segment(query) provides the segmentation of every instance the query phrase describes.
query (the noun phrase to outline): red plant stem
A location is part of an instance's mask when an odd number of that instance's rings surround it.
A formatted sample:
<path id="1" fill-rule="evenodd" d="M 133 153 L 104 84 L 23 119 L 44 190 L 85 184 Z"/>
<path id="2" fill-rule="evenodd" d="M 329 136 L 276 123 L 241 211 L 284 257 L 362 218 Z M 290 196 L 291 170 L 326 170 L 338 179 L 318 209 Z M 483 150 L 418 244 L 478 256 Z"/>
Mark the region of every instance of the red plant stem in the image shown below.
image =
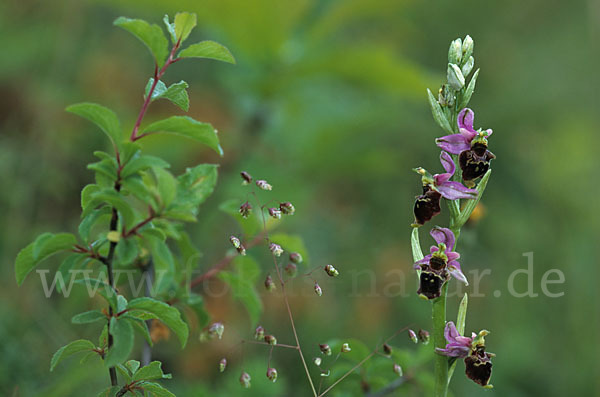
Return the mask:
<path id="1" fill-rule="evenodd" d="M 139 113 L 135 124 L 131 134 L 130 139 L 133 142 L 140 138 L 144 136 L 144 134 L 138 136 L 138 131 L 142 121 L 148 108 L 152 98 L 152 95 L 160 78 L 163 76 L 167 69 L 170 65 L 179 60 L 174 58 L 175 53 L 180 45 L 180 39 L 173 47 L 164 65 L 159 69 L 157 64 L 155 67 L 153 82 L 146 98 Z"/>
<path id="2" fill-rule="evenodd" d="M 138 233 L 136 232 L 140 231 L 138 230 L 156 218 L 156 216 L 151 210 L 151 214 L 147 218 L 140 222 L 127 232 L 123 231 L 123 237 L 126 238 Z"/>

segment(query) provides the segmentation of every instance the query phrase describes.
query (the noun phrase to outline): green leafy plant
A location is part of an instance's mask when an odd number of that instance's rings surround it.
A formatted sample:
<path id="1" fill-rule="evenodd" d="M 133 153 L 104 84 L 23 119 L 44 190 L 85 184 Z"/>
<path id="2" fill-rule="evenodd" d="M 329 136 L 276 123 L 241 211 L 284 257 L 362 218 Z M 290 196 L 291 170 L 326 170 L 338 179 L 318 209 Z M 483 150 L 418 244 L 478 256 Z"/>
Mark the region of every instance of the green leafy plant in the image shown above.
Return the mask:
<path id="1" fill-rule="evenodd" d="M 160 361 L 150 362 L 148 353 L 142 367 L 139 361 L 129 360 L 134 347 L 136 332 L 145 339 L 145 350 L 152 345 L 148 324 L 159 321 L 176 335 L 183 349 L 188 339 L 189 328 L 175 304 L 188 306 L 199 313 L 202 328 L 208 322 L 200 296 L 190 291 L 184 281 L 183 271 L 189 264 L 189 258 L 198 254 L 182 224 L 186 222 L 195 222 L 198 208 L 212 192 L 217 180 L 217 164 L 202 164 L 188 168 L 182 175 L 172 175 L 167 161 L 143 153 L 137 141 L 151 134 L 166 133 L 182 136 L 207 146 L 222 155 L 217 132 L 211 125 L 186 116 L 173 116 L 144 126 L 143 121 L 150 104 L 158 99 L 166 99 L 186 112 L 189 107 L 188 84 L 183 81 L 169 85 L 162 80 L 169 66 L 185 58 L 204 58 L 235 63 L 233 56 L 224 46 L 212 41 L 204 41 L 182 47 L 196 25 L 196 14 L 183 12 L 177 14 L 172 23 L 166 15 L 164 21 L 171 43 L 160 27 L 142 20 L 120 17 L 113 23 L 135 36 L 150 50 L 155 62 L 153 75 L 149 80 L 143 95 L 144 101 L 130 134 L 125 134 L 115 113 L 100 104 L 82 103 L 69 106 L 66 110 L 92 122 L 108 137 L 112 146 L 112 152 L 97 151 L 93 153 L 100 160 L 87 166 L 95 173 L 95 182 L 84 187 L 81 193 L 82 216 L 77 235 L 69 233 L 44 233 L 19 252 L 15 264 L 16 279 L 19 286 L 38 264 L 54 255 L 64 256 L 57 272 L 58 285 L 65 287 L 64 278 L 78 274 L 77 269 L 90 268 L 83 278 L 71 281 L 76 285 L 85 285 L 90 293 L 96 292 L 105 298 L 107 306 L 101 310 L 93 310 L 75 315 L 71 321 L 75 324 L 103 323 L 98 343 L 83 339 L 74 341 L 59 349 L 51 360 L 51 371 L 65 358 L 85 353 L 84 360 L 94 356 L 102 359 L 110 374 L 110 387 L 98 394 L 104 396 L 140 395 L 167 396 L 173 395 L 156 381 L 171 377 L 162 373 Z M 146 284 L 145 295 L 130 282 L 129 295 L 119 276 L 124 274 L 133 275 Z"/>

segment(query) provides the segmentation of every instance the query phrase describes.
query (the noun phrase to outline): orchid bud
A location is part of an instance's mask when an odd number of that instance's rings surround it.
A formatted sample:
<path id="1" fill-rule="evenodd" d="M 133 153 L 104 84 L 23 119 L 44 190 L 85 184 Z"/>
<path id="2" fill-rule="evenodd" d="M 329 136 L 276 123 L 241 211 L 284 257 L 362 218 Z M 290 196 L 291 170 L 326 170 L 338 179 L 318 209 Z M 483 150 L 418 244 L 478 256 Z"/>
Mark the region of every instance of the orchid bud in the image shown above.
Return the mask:
<path id="1" fill-rule="evenodd" d="M 472 56 L 468 58 L 468 59 L 463 66 L 462 65 L 461 71 L 464 77 L 467 77 L 471 72 L 473 68 L 474 64 L 474 59 Z"/>
<path id="2" fill-rule="evenodd" d="M 236 250 L 237 250 L 240 255 L 244 256 L 246 255 L 246 251 L 240 240 L 235 236 L 231 236 L 230 239 L 230 241 Z"/>
<path id="3" fill-rule="evenodd" d="M 329 264 L 327 265 L 326 265 L 324 269 L 327 274 L 331 277 L 336 277 L 340 274 L 339 273 L 335 267 L 333 265 Z"/>
<path id="4" fill-rule="evenodd" d="M 213 323 L 209 328 L 208 330 L 208 334 L 211 338 L 218 337 L 218 339 L 221 339 L 224 332 L 224 326 L 222 323 L 218 322 L 217 323 Z"/>
<path id="5" fill-rule="evenodd" d="M 293 263 L 289 263 L 285 268 L 285 270 L 289 277 L 296 277 L 297 273 L 297 266 Z"/>
<path id="6" fill-rule="evenodd" d="M 401 377 L 403 374 L 403 373 L 402 369 L 400 365 L 396 363 L 394 363 L 393 370 L 397 375 Z"/>
<path id="7" fill-rule="evenodd" d="M 323 293 L 321 288 L 317 282 L 315 282 L 314 289 L 315 293 L 319 296 L 322 296 L 322 292 Z"/>
<path id="8" fill-rule="evenodd" d="M 351 351 L 351 349 L 348 343 L 343 343 L 341 348 L 341 352 L 343 353 L 347 353 Z"/>
<path id="9" fill-rule="evenodd" d="M 419 342 L 418 341 L 416 333 L 411 329 L 410 330 L 409 328 L 408 333 L 410 340 L 414 342 L 415 344 Z"/>
<path id="10" fill-rule="evenodd" d="M 385 343 L 383 346 L 383 351 L 386 356 L 391 356 L 392 352 L 392 347 Z"/>
<path id="11" fill-rule="evenodd" d="M 282 213 L 286 215 L 293 215 L 295 211 L 295 207 L 289 202 L 282 202 L 279 207 Z"/>
<path id="12" fill-rule="evenodd" d="M 241 205 L 239 211 L 239 212 L 243 218 L 248 218 L 252 210 L 252 208 L 251 204 L 247 201 Z"/>
<path id="13" fill-rule="evenodd" d="M 442 106 L 447 106 L 448 104 L 445 94 L 445 89 L 446 85 L 442 85 L 439 90 L 438 93 L 438 103 Z"/>
<path id="14" fill-rule="evenodd" d="M 303 259 L 300 253 L 295 252 L 291 252 L 289 256 L 290 259 L 293 263 L 298 264 L 302 263 Z"/>
<path id="15" fill-rule="evenodd" d="M 468 58 L 473 54 L 474 44 L 473 39 L 468 35 L 464 38 L 462 46 L 463 58 L 464 59 Z"/>
<path id="16" fill-rule="evenodd" d="M 252 181 L 252 177 L 248 172 L 244 171 L 243 170 L 240 174 L 243 180 L 242 184 L 245 185 L 247 185 L 251 183 Z"/>
<path id="17" fill-rule="evenodd" d="M 465 79 L 460 69 L 457 65 L 453 63 L 449 63 L 447 71 L 447 79 L 450 86 L 456 91 L 458 91 L 464 87 L 465 83 Z"/>
<path id="18" fill-rule="evenodd" d="M 277 340 L 275 336 L 271 335 L 265 335 L 264 337 L 264 341 L 270 345 L 277 345 Z"/>
<path id="19" fill-rule="evenodd" d="M 322 359 L 319 357 L 315 357 L 313 360 L 313 361 L 316 366 L 320 366 L 322 362 Z"/>
<path id="20" fill-rule="evenodd" d="M 269 215 L 273 218 L 276 219 L 280 219 L 282 213 L 280 209 L 276 208 L 269 208 L 268 211 Z"/>
<path id="21" fill-rule="evenodd" d="M 279 257 L 284 251 L 279 244 L 271 243 L 269 246 L 270 251 L 276 256 Z"/>
<path id="22" fill-rule="evenodd" d="M 332 353 L 332 351 L 329 345 L 327 344 L 319 344 L 320 351 L 324 354 L 328 356 L 330 356 Z"/>
<path id="23" fill-rule="evenodd" d="M 250 388 L 251 386 L 251 377 L 248 373 L 244 372 L 243 371 L 239 379 L 241 385 L 245 388 Z"/>
<path id="24" fill-rule="evenodd" d="M 272 190 L 272 186 L 265 180 L 258 180 L 257 179 L 256 184 L 260 189 L 269 191 Z"/>
<path id="25" fill-rule="evenodd" d="M 221 373 L 225 371 L 227 365 L 227 361 L 226 358 L 222 358 L 219 363 L 219 370 Z"/>
<path id="26" fill-rule="evenodd" d="M 463 55 L 462 46 L 462 40 L 459 38 L 451 42 L 448 53 L 448 62 L 451 63 L 456 64 L 460 64 Z"/>
<path id="27" fill-rule="evenodd" d="M 275 290 L 276 288 L 275 284 L 273 281 L 272 277 L 269 275 L 268 275 L 265 280 L 264 284 L 267 291 L 271 292 Z"/>
<path id="28" fill-rule="evenodd" d="M 430 335 L 428 331 L 421 329 L 418 332 L 418 337 L 420 341 L 424 344 L 428 344 L 430 340 Z"/>
<path id="29" fill-rule="evenodd" d="M 263 327 L 259 325 L 256 329 L 255 332 L 255 336 L 254 334 L 255 339 L 260 341 L 263 340 L 264 340 L 265 335 L 265 331 Z"/>
<path id="30" fill-rule="evenodd" d="M 269 380 L 273 382 L 276 382 L 277 378 L 277 370 L 274 368 L 268 368 L 266 375 Z"/>

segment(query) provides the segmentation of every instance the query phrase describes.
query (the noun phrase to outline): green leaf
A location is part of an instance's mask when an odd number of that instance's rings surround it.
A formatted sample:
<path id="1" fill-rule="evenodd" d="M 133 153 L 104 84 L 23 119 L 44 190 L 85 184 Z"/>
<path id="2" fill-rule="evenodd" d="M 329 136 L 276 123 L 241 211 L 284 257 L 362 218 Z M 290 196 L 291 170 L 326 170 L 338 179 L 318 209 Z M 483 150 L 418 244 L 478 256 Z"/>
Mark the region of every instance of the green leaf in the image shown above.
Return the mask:
<path id="1" fill-rule="evenodd" d="M 108 367 L 114 366 L 125 361 L 132 351 L 134 343 L 134 335 L 132 326 L 130 320 L 111 317 L 109 332 L 113 337 L 113 345 L 109 350 L 105 358 L 105 365 Z"/>
<path id="2" fill-rule="evenodd" d="M 164 374 L 161 367 L 162 363 L 158 361 L 154 361 L 147 365 L 143 367 L 133 375 L 133 381 L 147 380 L 164 379 L 170 379 L 172 375 L 168 374 Z"/>
<path id="3" fill-rule="evenodd" d="M 161 28 L 157 25 L 153 24 L 151 25 L 146 21 L 138 19 L 131 19 L 123 17 L 119 17 L 114 21 L 114 25 L 118 26 L 128 31 L 138 38 L 143 43 L 144 43 L 151 52 L 155 60 L 158 67 L 162 67 L 168 55 L 168 42 Z"/>
<path id="4" fill-rule="evenodd" d="M 65 109 L 67 111 L 87 119 L 95 124 L 110 138 L 114 145 L 118 147 L 122 144 L 123 139 L 119 121 L 115 113 L 111 110 L 103 106 L 93 103 L 80 103 L 69 106 Z"/>
<path id="5" fill-rule="evenodd" d="M 91 199 L 82 214 L 82 217 L 86 217 L 93 209 L 102 203 L 106 203 L 115 208 L 121 216 L 124 224 L 127 228 L 131 227 L 134 221 L 135 216 L 133 210 L 130 205 L 126 202 L 122 196 L 113 189 L 103 189 L 92 194 Z"/>
<path id="6" fill-rule="evenodd" d="M 125 314 L 120 317 L 123 318 L 127 318 L 131 320 L 131 323 L 134 329 L 141 334 L 149 345 L 149 346 L 153 346 L 153 343 L 146 321 L 127 314 Z"/>
<path id="7" fill-rule="evenodd" d="M 488 168 L 488 170 L 481 179 L 477 187 L 478 194 L 476 198 L 468 200 L 467 201 L 461 215 L 458 220 L 457 224 L 458 228 L 462 227 L 466 223 L 482 197 L 488 182 L 491 175 L 492 170 Z"/>
<path id="8" fill-rule="evenodd" d="M 15 272 L 17 284 L 20 286 L 28 274 L 41 262 L 51 256 L 59 252 L 71 249 L 77 242 L 75 236 L 68 233 L 64 233 L 56 234 L 46 233 L 41 235 L 33 242 L 20 251 L 15 262 Z"/>
<path id="9" fill-rule="evenodd" d="M 120 313 L 126 310 L 128 303 L 127 299 L 122 295 L 117 295 L 117 310 L 116 308 L 117 313 Z"/>
<path id="10" fill-rule="evenodd" d="M 88 351 L 95 349 L 95 345 L 91 341 L 83 339 L 81 339 L 72 342 L 60 348 L 52 357 L 51 362 L 50 371 L 53 371 L 56 365 L 66 358 L 78 353 Z"/>
<path id="11" fill-rule="evenodd" d="M 462 96 L 458 109 L 462 110 L 463 108 L 467 107 L 468 104 L 470 100 L 475 89 L 475 87 L 477 79 L 479 73 L 479 69 L 477 69 L 473 75 L 471 79 Z"/>
<path id="12" fill-rule="evenodd" d="M 189 46 L 178 54 L 178 58 L 204 58 L 217 60 L 234 64 L 236 63 L 235 59 L 228 49 L 219 43 L 212 41 L 203 41 Z"/>
<path id="13" fill-rule="evenodd" d="M 141 171 L 146 170 L 150 168 L 168 168 L 170 167 L 169 163 L 158 157 L 149 155 L 142 155 L 133 158 L 125 165 L 121 171 L 121 178 L 124 179 Z"/>
<path id="14" fill-rule="evenodd" d="M 98 321 L 106 321 L 107 317 L 103 313 L 98 310 L 94 310 L 80 313 L 72 317 L 72 324 L 83 324 L 92 323 Z"/>
<path id="15" fill-rule="evenodd" d="M 68 280 L 70 276 L 69 273 L 73 268 L 85 259 L 85 257 L 78 253 L 74 253 L 70 255 L 62 262 L 57 271 L 60 275 L 55 276 L 56 278 L 60 277 L 64 280 Z M 62 293 L 63 287 L 61 283 L 57 281 L 56 285 L 57 292 Z"/>
<path id="16" fill-rule="evenodd" d="M 197 23 L 197 17 L 195 13 L 181 12 L 176 14 L 174 19 L 175 31 L 175 36 L 178 41 L 179 39 L 181 44 L 186 40 L 193 29 Z"/>
<path id="17" fill-rule="evenodd" d="M 82 240 L 86 242 L 90 242 L 90 234 L 91 230 L 96 223 L 104 217 L 110 216 L 112 211 L 110 207 L 103 207 L 96 210 L 92 210 L 87 216 L 83 218 L 78 228 L 79 234 Z"/>
<path id="18" fill-rule="evenodd" d="M 119 265 L 128 265 L 132 263 L 137 257 L 139 253 L 138 245 L 133 237 L 126 238 L 121 238 L 117 244 L 115 251 L 118 261 Z"/>
<path id="19" fill-rule="evenodd" d="M 146 229 L 141 233 L 148 243 L 149 249 L 152 256 L 156 274 L 161 276 L 156 281 L 154 287 L 156 293 L 160 293 L 164 292 L 169 288 L 173 281 L 173 274 L 175 270 L 175 266 L 173 256 L 169 248 L 164 240 L 164 234 L 157 229 Z M 157 236 L 156 233 L 162 234 L 162 238 Z"/>
<path id="20" fill-rule="evenodd" d="M 239 299 L 249 313 L 252 325 L 256 324 L 260 318 L 263 308 L 259 295 L 255 287 L 255 281 L 260 271 L 258 264 L 251 258 L 247 256 L 243 257 L 236 257 L 235 261 L 236 263 L 237 272 L 222 272 L 218 274 L 219 278 L 230 286 L 234 298 Z"/>
<path id="21" fill-rule="evenodd" d="M 109 179 L 113 184 L 118 178 L 118 171 L 114 163 L 114 160 L 110 159 L 105 159 L 99 162 L 93 163 L 87 165 L 87 169 L 89 169 L 101 174 L 105 177 Z"/>
<path id="22" fill-rule="evenodd" d="M 204 328 L 209 324 L 210 320 L 210 316 L 205 307 L 203 298 L 199 295 L 195 294 L 190 294 L 192 295 L 188 296 L 185 303 L 195 312 L 198 319 L 199 328 Z"/>
<path id="23" fill-rule="evenodd" d="M 149 392 L 153 397 L 176 397 L 175 395 L 160 385 L 156 383 L 152 382 L 142 382 L 138 385 L 143 388 L 145 392 Z"/>
<path id="24" fill-rule="evenodd" d="M 453 134 L 454 132 L 448 120 L 444 114 L 440 105 L 429 89 L 427 89 L 429 103 L 431 108 L 432 114 L 435 120 L 441 128 L 448 132 L 448 133 Z"/>
<path id="25" fill-rule="evenodd" d="M 218 166 L 213 164 L 202 164 L 192 168 L 187 168 L 185 173 L 181 175 L 177 178 L 178 182 L 176 198 L 170 210 L 184 212 L 188 212 L 194 216 L 197 214 L 199 205 L 203 203 L 212 193 L 216 185 L 218 174 L 217 172 Z M 164 215 L 169 216 L 170 212 Z"/>
<path id="26" fill-rule="evenodd" d="M 92 196 L 102 188 L 96 184 L 88 184 L 82 189 L 81 194 L 81 204 L 82 210 L 85 210 L 91 201 L 92 200 Z"/>
<path id="27" fill-rule="evenodd" d="M 466 318 L 468 302 L 468 295 L 469 294 L 465 293 L 460 303 L 458 311 L 456 326 L 458 331 L 460 335 L 464 335 L 464 333 L 466 322 Z M 455 368 L 457 364 L 458 360 L 456 360 L 449 365 L 448 374 L 448 382 L 449 384 L 453 375 Z"/>
<path id="28" fill-rule="evenodd" d="M 135 360 L 129 360 L 123 365 L 127 368 L 128 372 L 132 375 L 136 373 L 136 372 L 139 368 L 141 364 L 139 361 Z"/>
<path id="29" fill-rule="evenodd" d="M 115 367 L 117 371 L 118 371 L 128 384 L 129 382 L 130 384 L 132 375 L 129 369 L 123 364 L 117 364 Z M 133 361 L 135 360 L 131 360 L 129 361 Z"/>
<path id="30" fill-rule="evenodd" d="M 419 228 L 414 227 L 412 231 L 411 238 L 411 246 L 413 258 L 413 263 L 414 263 L 424 258 L 420 244 L 419 237 L 419 231 L 418 233 Z"/>
<path id="31" fill-rule="evenodd" d="M 285 250 L 286 254 L 293 252 L 299 252 L 303 259 L 303 263 L 309 263 L 309 255 L 303 240 L 300 235 L 292 235 L 284 233 L 279 233 L 275 234 L 271 234 L 270 237 L 271 241 L 278 244 Z"/>
<path id="32" fill-rule="evenodd" d="M 170 16 L 166 15 L 163 17 L 163 21 L 171 38 L 172 43 L 175 44 L 177 43 L 177 36 L 175 32 L 175 24 L 169 22 L 169 17 Z"/>
<path id="33" fill-rule="evenodd" d="M 163 302 L 147 297 L 140 298 L 134 299 L 128 303 L 128 309 L 132 311 L 140 311 L 154 315 L 158 319 L 173 331 L 177 336 L 181 344 L 182 348 L 185 347 L 189 332 L 187 325 L 181 318 L 180 312 L 175 308 Z"/>
<path id="34" fill-rule="evenodd" d="M 178 83 L 173 84 L 167 88 L 163 82 L 159 80 L 156 85 L 152 94 L 151 101 L 162 98 L 169 100 L 180 108 L 185 111 L 189 111 L 189 98 L 186 89 L 188 88 L 188 84 L 183 80 Z M 145 93 L 145 98 L 148 95 L 154 81 L 154 79 L 150 78 L 146 86 Z"/>
<path id="35" fill-rule="evenodd" d="M 147 133 L 161 132 L 170 133 L 187 137 L 206 145 L 215 151 L 221 156 L 224 154 L 218 140 L 217 132 L 211 124 L 197 121 L 187 116 L 173 116 L 166 119 L 155 122 L 144 128 L 142 132 L 146 134 Z"/>
<path id="36" fill-rule="evenodd" d="M 177 191 L 177 181 L 173 175 L 169 172 L 161 168 L 154 169 L 154 174 L 156 175 L 159 194 L 164 208 L 168 208 L 169 206 L 175 198 Z"/>

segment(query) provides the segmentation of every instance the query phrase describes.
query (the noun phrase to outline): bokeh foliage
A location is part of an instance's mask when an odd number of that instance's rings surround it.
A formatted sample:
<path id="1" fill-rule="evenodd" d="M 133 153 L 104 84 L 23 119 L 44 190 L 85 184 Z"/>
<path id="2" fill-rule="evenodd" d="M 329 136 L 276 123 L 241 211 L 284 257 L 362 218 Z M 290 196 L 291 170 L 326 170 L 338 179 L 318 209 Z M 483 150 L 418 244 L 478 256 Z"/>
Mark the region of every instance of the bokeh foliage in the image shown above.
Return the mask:
<path id="1" fill-rule="evenodd" d="M 152 72 L 151 59 L 143 47 L 111 24 L 118 15 L 143 18 L 159 24 L 163 14 L 186 10 L 198 13 L 199 36 L 223 42 L 236 56 L 236 67 L 207 62 L 173 65 L 173 73 L 190 84 L 190 116 L 217 126 L 225 158 L 179 140 L 156 136 L 143 143 L 145 151 L 165 154 L 177 174 L 196 163 L 221 163 L 218 186 L 198 215 L 202 223 L 189 229 L 204 254 L 199 268 L 207 268 L 221 258 L 237 225 L 218 209 L 225 200 L 241 196 L 237 172 L 243 168 L 270 181 L 281 198 L 295 203 L 297 214 L 283 225 L 287 232 L 303 235 L 313 263 L 334 263 L 342 274 L 316 298 L 307 284 L 298 283 L 292 290 L 301 340 L 317 355 L 316 342 L 333 338 L 358 338 L 371 347 L 403 326 L 429 327 L 429 306 L 415 296 L 409 242 L 412 198 L 419 193 L 419 181 L 409 169 L 419 165 L 434 171 L 439 160 L 432 139 L 442 133 L 431 119 L 424 88 L 436 88 L 444 78 L 447 42 L 470 33 L 481 72 L 471 105 L 476 113 L 476 126 L 495 129 L 491 149 L 498 156 L 484 202 L 486 212 L 475 229 L 463 229 L 462 252 L 464 270 L 491 268 L 492 276 L 483 277 L 479 290 L 487 297 L 470 299 L 466 330 L 489 329 L 488 348 L 497 354 L 493 379 L 496 389 L 486 395 L 543 396 L 598 393 L 598 345 L 592 337 L 598 333 L 597 261 L 593 249 L 599 232 L 595 177 L 599 122 L 597 112 L 599 16 L 594 2 L 522 1 L 488 2 L 380 1 L 190 1 L 7 1 L 0 3 L 0 32 L 5 56 L 0 64 L 0 160 L 1 256 L 0 388 L 1 394 L 62 396 L 107 386 L 104 370 L 70 364 L 48 373 L 51 354 L 66 342 L 88 336 L 70 324 L 71 315 L 94 307 L 81 307 L 88 299 L 45 298 L 33 276 L 18 289 L 14 281 L 13 262 L 18 250 L 43 231 L 75 230 L 79 213 L 79 191 L 94 175 L 84 167 L 107 141 L 91 127 L 62 111 L 68 104 L 86 100 L 108 104 L 119 112 L 123 125 L 132 126 L 142 100 L 140 93 Z M 166 371 L 179 374 L 169 387 L 182 395 L 233 395 L 239 392 L 237 364 L 225 377 L 214 376 L 225 345 L 191 341 L 182 353 L 173 339 L 155 345 Z M 267 351 L 253 348 L 245 351 L 248 371 L 254 367 L 252 395 L 306 395 L 297 356 L 276 351 L 280 379 L 274 388 L 263 375 Z M 240 334 L 251 329 L 244 309 L 226 295 L 207 300 L 210 312 Z M 510 298 L 506 284 L 511 271 L 526 267 L 525 252 L 534 252 L 534 298 Z M 266 297 L 264 323 L 283 343 L 290 332 L 280 300 Z M 544 298 L 539 285 L 545 271 L 556 268 L 565 272 L 566 283 L 549 289 L 566 292 L 562 298 Z M 458 395 L 484 394 L 457 373 L 450 388 Z M 157 102 L 147 121 L 158 120 L 174 109 L 170 104 Z M 338 395 L 360 395 L 356 383 L 349 382 Z M 400 271 L 405 280 L 405 297 L 397 296 Z M 528 281 L 519 275 L 516 290 L 525 291 Z M 218 280 L 208 284 L 212 291 L 222 291 Z M 403 337 L 396 343 L 411 348 Z M 456 313 L 457 297 L 449 312 Z"/>

